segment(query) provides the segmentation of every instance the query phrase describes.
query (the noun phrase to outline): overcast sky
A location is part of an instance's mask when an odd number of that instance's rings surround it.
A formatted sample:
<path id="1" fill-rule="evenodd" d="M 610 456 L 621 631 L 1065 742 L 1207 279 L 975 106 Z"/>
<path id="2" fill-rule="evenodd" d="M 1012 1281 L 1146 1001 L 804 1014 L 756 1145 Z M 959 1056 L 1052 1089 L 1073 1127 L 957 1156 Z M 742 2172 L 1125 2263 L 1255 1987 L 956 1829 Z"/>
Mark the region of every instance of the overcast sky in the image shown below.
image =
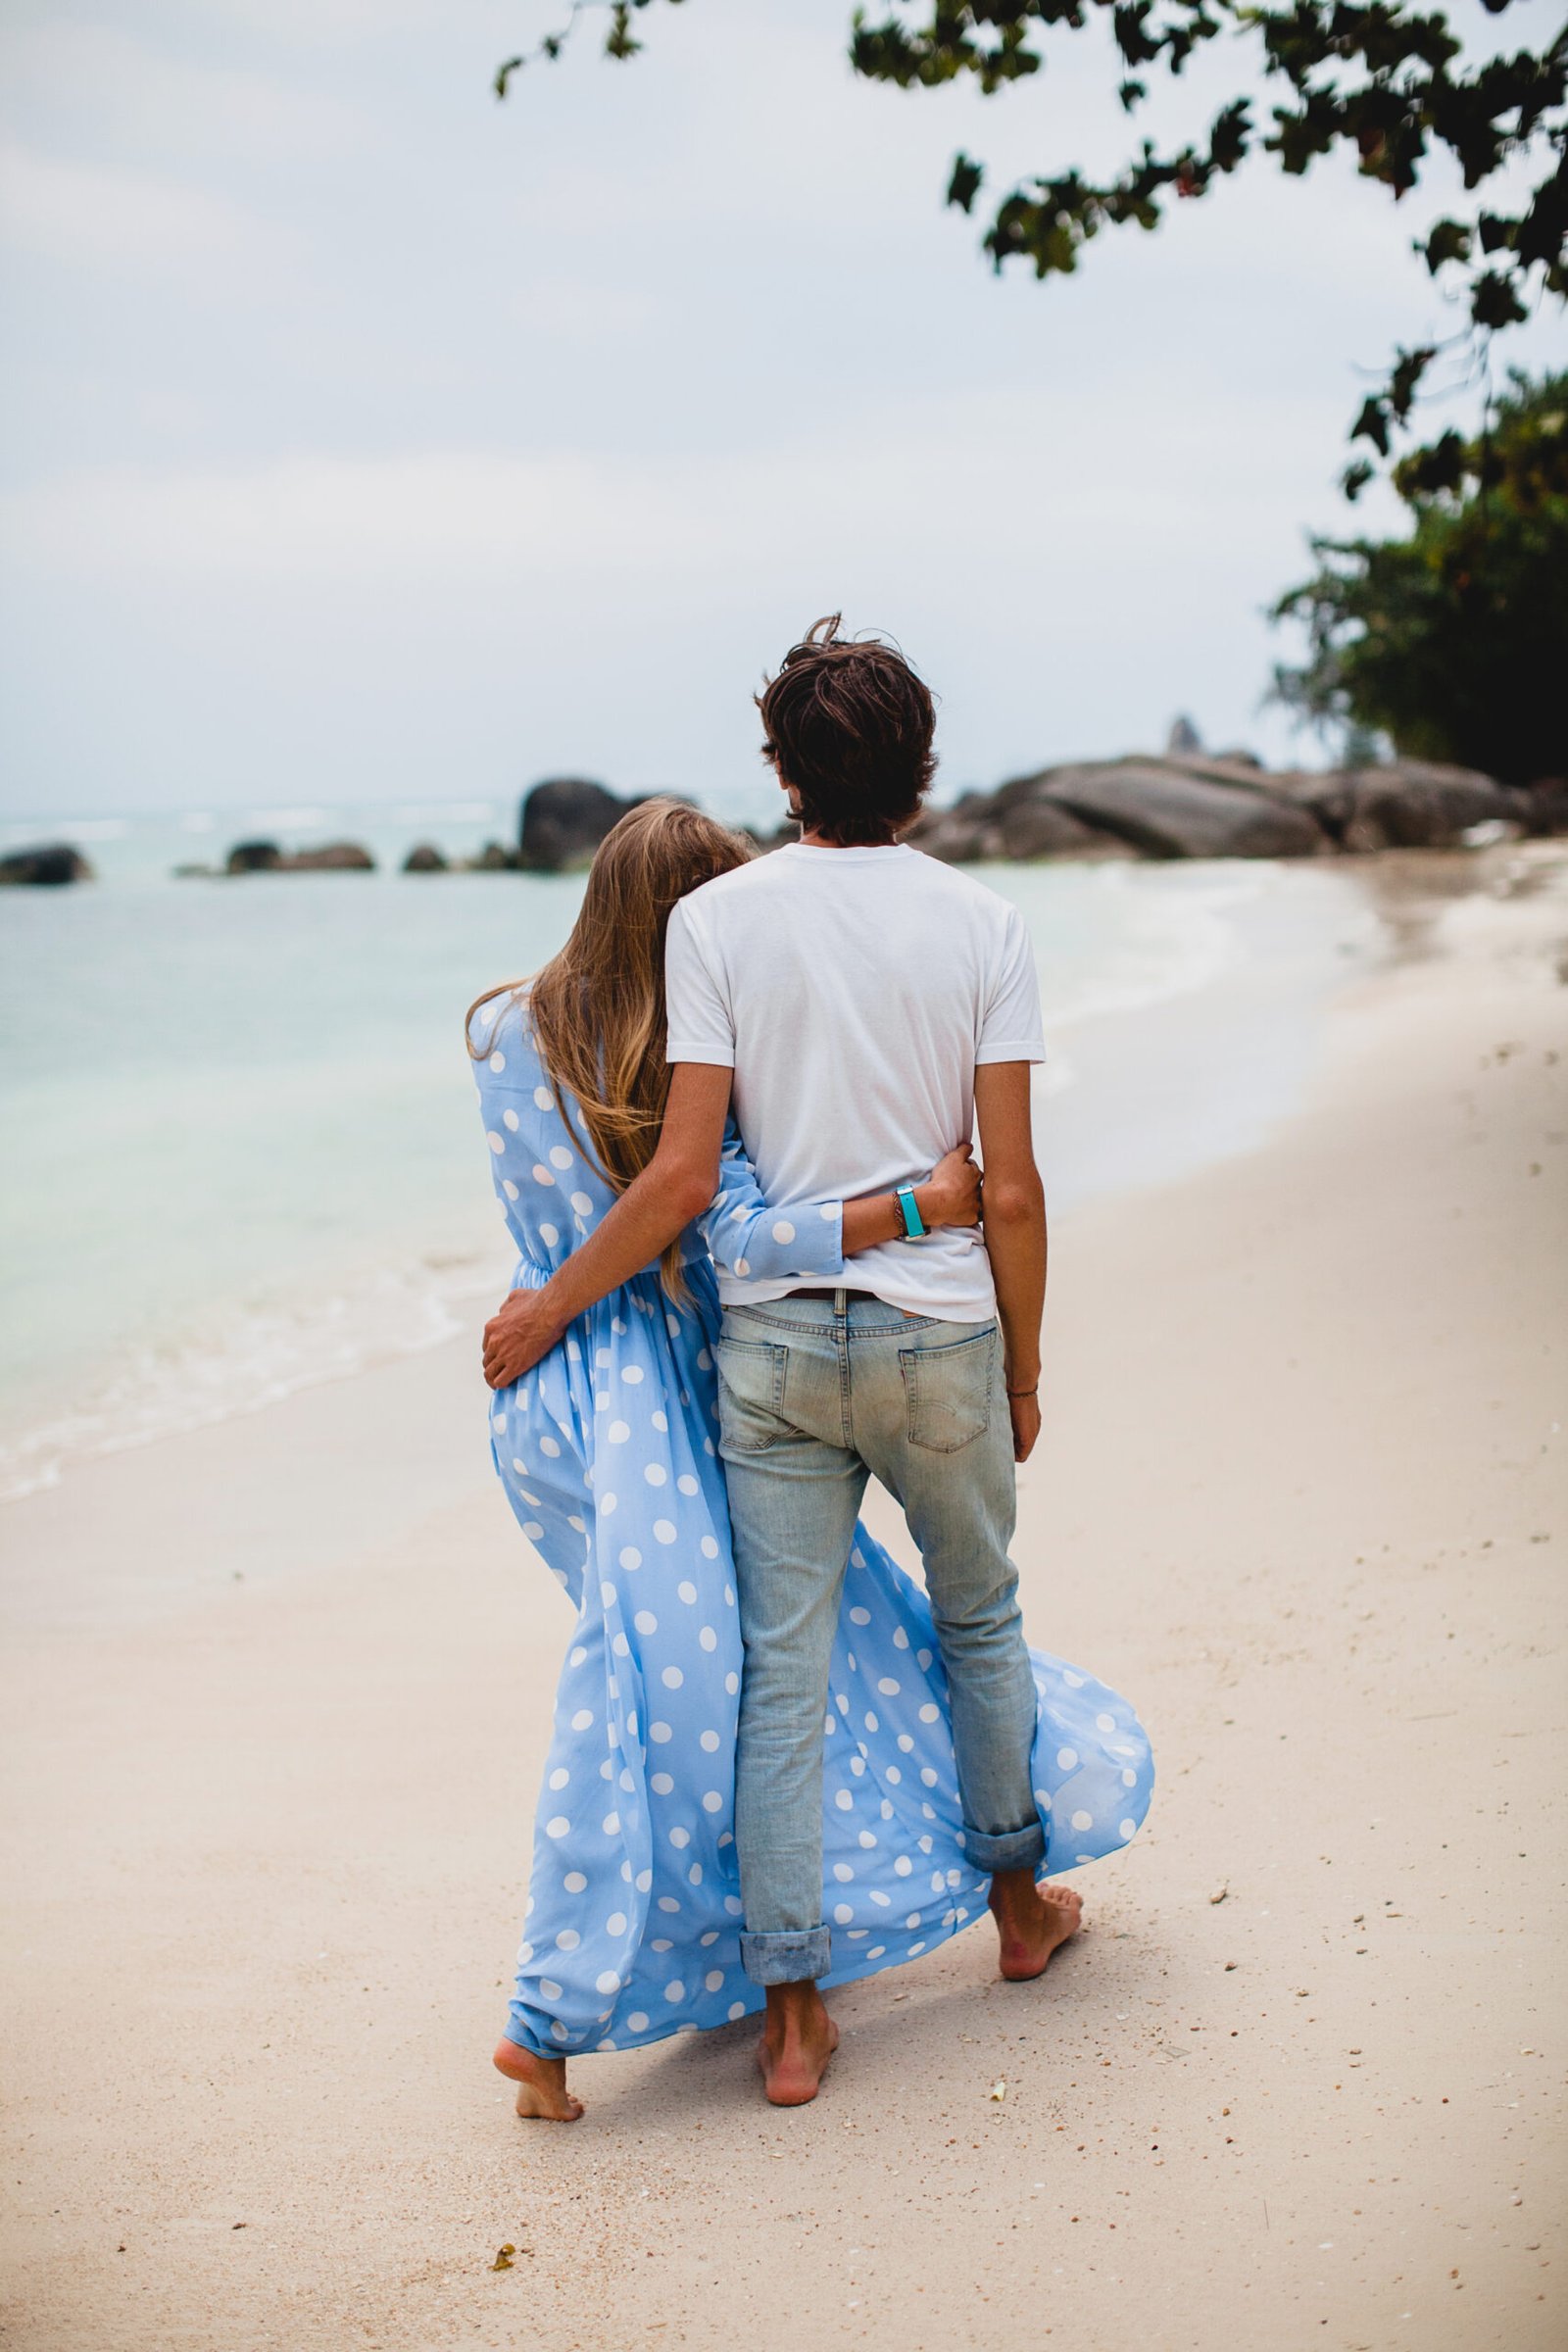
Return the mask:
<path id="1" fill-rule="evenodd" d="M 531 0 L 6 0 L 1 191 L 9 336 L 4 392 L 3 753 L 7 808 L 34 813 L 500 795 L 549 771 L 594 773 L 626 790 L 668 784 L 728 805 L 758 777 L 753 686 L 803 626 L 828 608 L 895 634 L 940 693 L 945 786 L 987 784 L 1054 758 L 1154 746 L 1183 710 L 1210 742 L 1286 753 L 1291 737 L 1256 708 L 1281 644 L 1261 609 L 1303 571 L 1303 531 L 1345 527 L 1334 484 L 1361 381 L 1393 345 L 1452 324 L 1408 250 L 1422 219 L 1338 168 L 1287 184 L 1262 165 L 1158 230 L 1102 236 L 1073 281 L 992 276 L 976 254 L 977 224 L 941 206 L 951 153 L 961 144 L 1006 171 L 1111 166 L 1129 146 L 1104 27 L 1055 36 L 1041 79 L 989 102 L 966 90 L 907 94 L 855 82 L 843 58 L 850 0 L 693 0 L 640 19 L 648 51 L 629 66 L 604 62 L 587 23 L 565 64 L 529 71 L 498 106 L 489 72 L 564 13 Z M 1238 61 L 1209 60 L 1154 121 L 1200 125 Z M 1467 0 L 1459 14 L 1494 45 L 1544 27 L 1544 0 L 1489 21 Z M 1529 342 L 1538 362 L 1563 345 L 1556 319 Z"/>

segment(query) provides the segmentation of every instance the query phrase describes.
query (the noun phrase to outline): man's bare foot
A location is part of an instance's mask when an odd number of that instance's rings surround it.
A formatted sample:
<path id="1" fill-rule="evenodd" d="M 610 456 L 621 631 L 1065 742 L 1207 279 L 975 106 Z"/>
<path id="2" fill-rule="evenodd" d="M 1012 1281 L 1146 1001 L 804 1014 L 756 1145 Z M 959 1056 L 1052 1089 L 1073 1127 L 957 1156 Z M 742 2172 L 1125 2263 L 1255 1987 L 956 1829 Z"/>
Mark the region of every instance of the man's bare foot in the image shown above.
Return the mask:
<path id="1" fill-rule="evenodd" d="M 504 2037 L 498 2044 L 492 2062 L 505 2077 L 517 2084 L 516 2113 L 526 2119 L 569 2123 L 579 2119 L 584 2112 L 582 2102 L 566 2089 L 565 2060 L 538 2056 Z"/>
<path id="2" fill-rule="evenodd" d="M 779 2106 L 798 2106 L 815 2099 L 823 2074 L 839 2040 L 839 2030 L 825 2008 L 813 1983 L 768 1986 L 765 2026 L 758 2044 L 758 2061 L 769 2102 Z"/>
<path id="3" fill-rule="evenodd" d="M 1031 1869 L 999 1872 L 992 1881 L 989 1904 L 999 1927 L 1001 1975 L 1007 1981 L 1027 1981 L 1041 1976 L 1054 1951 L 1080 1930 L 1082 1919 L 1082 1896 L 1069 1885 L 1036 1885 Z"/>

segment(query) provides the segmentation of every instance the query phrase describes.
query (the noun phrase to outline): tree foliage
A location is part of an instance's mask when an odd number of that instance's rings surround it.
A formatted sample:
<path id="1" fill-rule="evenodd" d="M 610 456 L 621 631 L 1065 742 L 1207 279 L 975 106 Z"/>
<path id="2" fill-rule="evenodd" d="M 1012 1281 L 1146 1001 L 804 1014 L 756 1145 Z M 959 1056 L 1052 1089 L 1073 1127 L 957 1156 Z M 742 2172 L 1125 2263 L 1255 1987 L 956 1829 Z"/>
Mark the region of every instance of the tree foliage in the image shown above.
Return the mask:
<path id="1" fill-rule="evenodd" d="M 1568 772 L 1568 372 L 1532 382 L 1516 374 L 1498 404 L 1492 429 L 1470 441 L 1451 431 L 1397 463 L 1392 478 L 1414 518 L 1408 537 L 1385 541 L 1313 539 L 1317 574 L 1282 597 L 1273 616 L 1302 622 L 1309 646 L 1303 666 L 1276 670 L 1275 697 L 1326 731 L 1376 729 L 1407 756 L 1456 761 L 1516 783 Z"/>
<path id="2" fill-rule="evenodd" d="M 1119 172 L 1100 180 L 1071 168 L 1027 178 L 1000 197 L 982 241 L 997 270 L 1021 260 L 1041 278 L 1076 270 L 1086 245 L 1107 228 L 1156 228 L 1169 199 L 1199 199 L 1260 154 L 1294 177 L 1339 148 L 1355 153 L 1360 173 L 1402 199 L 1441 157 L 1456 164 L 1473 204 L 1415 242 L 1432 277 L 1461 293 L 1468 324 L 1455 339 L 1481 357 L 1496 332 L 1523 321 L 1542 295 L 1568 295 L 1568 25 L 1542 50 L 1526 46 L 1469 66 L 1443 10 L 1420 11 L 1395 0 L 882 0 L 878 22 L 860 7 L 853 18 L 849 54 L 857 74 L 904 88 L 931 88 L 968 77 L 988 96 L 1043 73 L 1046 35 L 1082 32 L 1093 20 L 1109 28 L 1119 101 L 1130 116 L 1147 100 L 1152 75 L 1179 76 L 1197 52 L 1227 35 L 1249 45 L 1253 80 L 1280 94 L 1261 126 L 1250 94 L 1230 99 L 1198 133 L 1164 150 L 1148 140 Z M 1398 348 L 1383 382 L 1363 401 L 1349 435 L 1387 460 L 1434 362 L 1449 343 Z M 632 20 L 651 0 L 610 0 L 606 53 L 621 59 L 637 53 Z M 949 172 L 947 202 L 972 213 L 985 184 L 985 166 L 960 152 Z M 1486 203 L 1485 192 L 1519 158 L 1540 174 L 1511 209 Z M 570 0 L 568 19 L 530 54 L 554 59 L 584 11 L 605 0 Z M 1348 467 L 1343 484 L 1352 499 L 1375 469 L 1364 455 Z M 497 72 L 498 94 L 529 58 L 515 57 Z M 1501 16 L 1514 0 L 1482 0 L 1489 14 Z"/>

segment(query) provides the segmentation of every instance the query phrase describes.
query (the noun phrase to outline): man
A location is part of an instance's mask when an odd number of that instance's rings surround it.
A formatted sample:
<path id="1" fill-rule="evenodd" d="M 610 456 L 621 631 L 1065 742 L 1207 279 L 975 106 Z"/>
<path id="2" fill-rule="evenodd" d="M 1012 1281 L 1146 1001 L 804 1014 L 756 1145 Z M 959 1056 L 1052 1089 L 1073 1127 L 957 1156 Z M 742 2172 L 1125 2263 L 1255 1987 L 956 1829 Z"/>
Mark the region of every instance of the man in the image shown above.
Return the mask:
<path id="1" fill-rule="evenodd" d="M 914 1183 L 978 1125 L 984 1167 L 984 1240 L 965 1228 L 924 1236 L 911 1200 L 906 1238 L 858 1254 L 851 1286 L 832 1291 L 753 1281 L 743 1260 L 721 1275 L 720 1419 L 746 1654 L 735 1776 L 746 1971 L 768 1990 L 760 2064 L 774 2104 L 812 2099 L 838 2035 L 815 1985 L 830 1964 L 830 1933 L 822 1918 L 822 1730 L 831 1647 L 852 1530 L 870 1475 L 901 1501 L 920 1551 L 949 1684 L 966 1854 L 989 1874 L 1004 1977 L 1034 1978 L 1080 1922 L 1076 1893 L 1034 1884 L 1046 1843 L 1029 1778 L 1036 1700 L 1007 1547 L 1014 1523 L 1014 1468 L 1035 1446 L 1047 1225 L 1030 1131 L 1030 1065 L 1043 1057 L 1037 986 L 1023 922 L 1006 901 L 903 845 L 934 771 L 932 697 L 894 648 L 839 637 L 837 617 L 815 624 L 760 699 L 771 760 L 802 840 L 699 889 L 672 911 L 665 957 L 671 1092 L 659 1152 L 545 1293 L 515 1294 L 489 1329 L 486 1371 L 494 1386 L 520 1375 L 583 1305 L 651 1258 L 711 1197 L 729 1098 L 763 1192 L 778 1200 L 844 1197 Z"/>

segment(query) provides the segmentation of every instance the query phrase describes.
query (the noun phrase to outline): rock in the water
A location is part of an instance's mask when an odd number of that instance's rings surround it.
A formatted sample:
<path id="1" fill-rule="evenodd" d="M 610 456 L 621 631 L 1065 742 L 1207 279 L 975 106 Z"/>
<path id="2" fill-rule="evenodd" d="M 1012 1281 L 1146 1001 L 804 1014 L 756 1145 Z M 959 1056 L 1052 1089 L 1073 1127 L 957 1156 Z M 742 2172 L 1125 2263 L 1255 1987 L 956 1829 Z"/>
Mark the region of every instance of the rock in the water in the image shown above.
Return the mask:
<path id="1" fill-rule="evenodd" d="M 449 861 L 439 848 L 430 843 L 420 843 L 412 848 L 404 861 L 402 870 L 406 873 L 420 873 L 449 871 Z"/>
<path id="2" fill-rule="evenodd" d="M 254 872 L 276 870 L 282 862 L 282 852 L 275 842 L 264 840 L 251 840 L 238 843 L 230 849 L 223 870 L 230 875 Z"/>
<path id="3" fill-rule="evenodd" d="M 1261 778 L 1248 787 L 1212 781 L 1176 764 L 1129 760 L 1115 762 L 1086 763 L 1049 771 L 1038 781 L 1049 799 L 1087 824 L 1118 834 L 1144 854 L 1155 858 L 1282 858 L 1315 854 L 1327 846 L 1323 832 L 1309 810 L 1263 790 Z"/>
<path id="4" fill-rule="evenodd" d="M 554 871 L 589 862 L 607 834 L 635 802 L 621 799 L 600 783 L 578 777 L 544 780 L 531 788 L 521 804 L 519 831 L 519 862 L 525 870 Z"/>
<path id="5" fill-rule="evenodd" d="M 373 858 L 363 846 L 352 842 L 343 841 L 329 843 L 291 855 L 280 861 L 278 870 L 295 872 L 351 870 L 375 871 Z"/>
<path id="6" fill-rule="evenodd" d="M 72 844 L 44 844 L 0 857 L 0 886 L 19 887 L 57 887 L 93 878 L 90 864 Z"/>
<path id="7" fill-rule="evenodd" d="M 485 844 L 476 856 L 462 862 L 462 870 L 492 872 L 514 870 L 521 863 L 518 852 L 508 850 L 503 844 L 491 841 Z"/>

